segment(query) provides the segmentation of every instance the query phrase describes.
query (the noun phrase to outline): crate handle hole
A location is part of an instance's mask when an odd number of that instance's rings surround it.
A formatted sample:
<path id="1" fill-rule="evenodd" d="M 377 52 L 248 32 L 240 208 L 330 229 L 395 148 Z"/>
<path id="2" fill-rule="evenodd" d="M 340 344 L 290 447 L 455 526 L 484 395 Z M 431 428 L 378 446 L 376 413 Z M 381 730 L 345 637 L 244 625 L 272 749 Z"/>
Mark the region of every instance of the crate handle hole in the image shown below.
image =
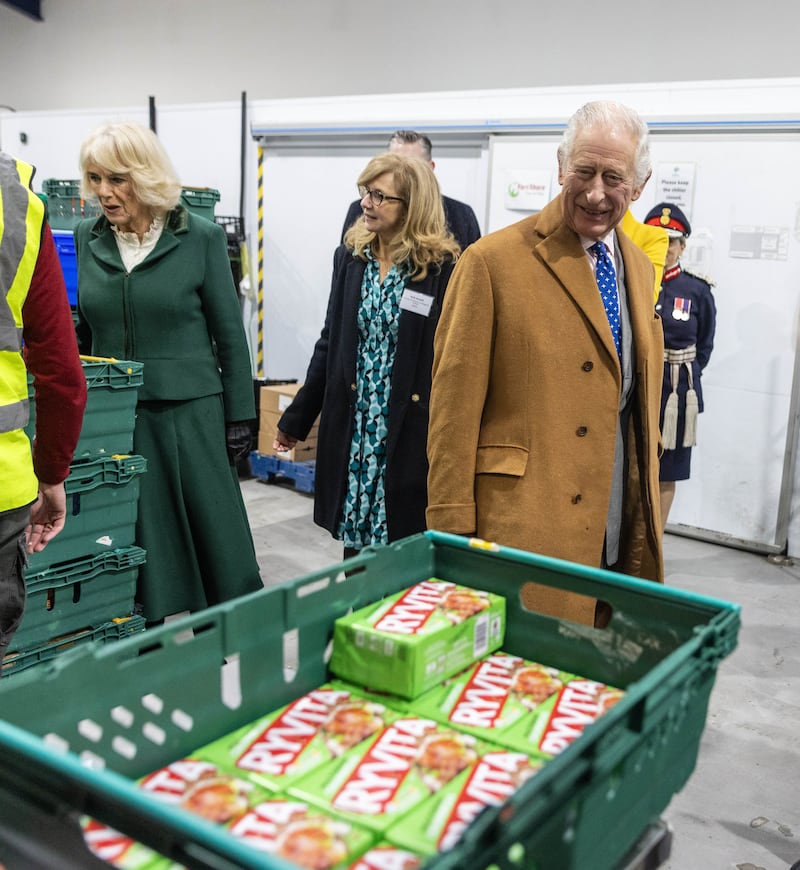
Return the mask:
<path id="1" fill-rule="evenodd" d="M 238 652 L 225 657 L 221 670 L 221 698 L 224 705 L 230 709 L 237 709 L 241 706 L 242 700 L 242 696 L 240 666 L 240 655 Z"/>
<path id="2" fill-rule="evenodd" d="M 112 739 L 112 747 L 114 752 L 128 760 L 133 760 L 136 756 L 137 753 L 136 746 L 132 741 L 124 737 L 118 735 Z"/>
<path id="3" fill-rule="evenodd" d="M 132 711 L 124 706 L 119 705 L 111 709 L 111 716 L 112 720 L 122 727 L 131 728 L 134 722 L 134 717 Z"/>
<path id="4" fill-rule="evenodd" d="M 529 612 L 550 617 L 574 624 L 579 624 L 564 618 L 562 607 L 551 600 L 552 587 L 533 582 L 525 582 L 520 589 L 520 596 L 522 607 Z M 610 623 L 613 615 L 613 608 L 608 602 L 580 593 L 569 593 L 572 598 L 582 605 L 587 618 L 582 624 L 588 624 L 599 629 L 606 629 Z"/>
<path id="5" fill-rule="evenodd" d="M 303 598 L 314 594 L 328 587 L 330 583 L 330 576 L 326 576 L 298 587 L 296 593 L 298 598 Z"/>
<path id="6" fill-rule="evenodd" d="M 102 739 L 103 731 L 102 727 L 97 723 L 90 719 L 83 719 L 78 724 L 78 733 L 85 739 L 95 743 L 99 742 Z"/>
<path id="7" fill-rule="evenodd" d="M 299 662 L 299 630 L 295 628 L 283 633 L 283 674 L 285 682 L 289 683 L 293 682 L 297 674 L 297 670 Z"/>

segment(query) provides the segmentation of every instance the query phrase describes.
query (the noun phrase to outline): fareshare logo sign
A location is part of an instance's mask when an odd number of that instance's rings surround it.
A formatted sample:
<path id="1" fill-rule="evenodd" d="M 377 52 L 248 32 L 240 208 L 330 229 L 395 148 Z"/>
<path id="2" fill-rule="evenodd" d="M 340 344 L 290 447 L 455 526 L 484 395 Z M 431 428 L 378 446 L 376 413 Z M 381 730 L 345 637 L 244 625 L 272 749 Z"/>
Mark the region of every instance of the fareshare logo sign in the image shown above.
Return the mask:
<path id="1" fill-rule="evenodd" d="M 540 211 L 551 198 L 552 172 L 548 170 L 539 170 L 519 169 L 517 170 L 508 170 L 505 188 L 504 201 L 504 207 L 511 210 L 526 211 Z"/>

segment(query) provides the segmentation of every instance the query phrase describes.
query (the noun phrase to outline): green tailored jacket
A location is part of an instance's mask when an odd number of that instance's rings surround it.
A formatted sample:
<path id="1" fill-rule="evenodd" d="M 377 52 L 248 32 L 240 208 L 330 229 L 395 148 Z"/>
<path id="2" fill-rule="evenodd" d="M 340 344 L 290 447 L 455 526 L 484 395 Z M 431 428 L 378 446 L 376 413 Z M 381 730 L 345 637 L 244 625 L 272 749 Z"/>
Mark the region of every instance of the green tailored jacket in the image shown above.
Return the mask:
<path id="1" fill-rule="evenodd" d="M 144 260 L 128 272 L 122 262 L 111 225 L 104 216 L 79 222 L 74 232 L 78 275 L 78 341 L 82 353 L 133 360 L 143 363 L 143 381 L 138 400 L 184 400 L 222 393 L 227 421 L 247 420 L 256 417 L 250 358 L 237 295 L 233 281 L 224 228 L 179 206 L 166 214 L 164 229 L 156 245 Z"/>

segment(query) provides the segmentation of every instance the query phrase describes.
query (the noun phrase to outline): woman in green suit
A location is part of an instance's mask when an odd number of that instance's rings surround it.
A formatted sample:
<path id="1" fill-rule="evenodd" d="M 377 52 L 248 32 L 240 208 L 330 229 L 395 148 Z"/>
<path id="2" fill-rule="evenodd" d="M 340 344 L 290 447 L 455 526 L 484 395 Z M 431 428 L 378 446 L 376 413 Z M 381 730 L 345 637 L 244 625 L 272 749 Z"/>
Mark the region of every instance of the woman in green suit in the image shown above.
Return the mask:
<path id="1" fill-rule="evenodd" d="M 222 228 L 178 205 L 182 188 L 167 154 L 155 134 L 137 123 L 108 124 L 94 131 L 81 146 L 82 195 L 98 200 L 103 215 L 81 222 L 74 231 L 78 270 L 78 338 L 82 353 L 140 361 L 143 365 L 143 385 L 139 391 L 133 449 L 147 459 L 147 473 L 142 476 L 136 542 L 147 551 L 147 562 L 139 571 L 137 599 L 149 624 L 184 610 L 195 611 L 263 587 L 235 468 L 236 461 L 250 448 L 250 422 L 255 416 L 250 359 Z"/>

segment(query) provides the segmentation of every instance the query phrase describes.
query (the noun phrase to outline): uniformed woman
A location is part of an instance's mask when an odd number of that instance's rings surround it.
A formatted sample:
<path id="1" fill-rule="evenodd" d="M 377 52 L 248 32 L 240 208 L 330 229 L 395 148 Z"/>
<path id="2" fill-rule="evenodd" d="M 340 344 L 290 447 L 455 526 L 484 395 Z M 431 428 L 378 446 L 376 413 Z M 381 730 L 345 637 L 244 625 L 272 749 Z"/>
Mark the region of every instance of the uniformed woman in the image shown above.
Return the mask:
<path id="1" fill-rule="evenodd" d="M 655 306 L 663 321 L 665 356 L 661 404 L 661 431 L 665 449 L 660 463 L 660 491 L 662 520 L 665 527 L 675 492 L 675 481 L 690 479 L 691 448 L 696 444 L 697 415 L 704 410 L 700 376 L 709 361 L 713 347 L 716 319 L 716 308 L 709 281 L 688 271 L 681 266 L 680 259 L 691 231 L 690 223 L 679 207 L 669 203 L 659 203 L 646 216 L 644 223 L 665 228 L 670 238 L 660 292 Z"/>

